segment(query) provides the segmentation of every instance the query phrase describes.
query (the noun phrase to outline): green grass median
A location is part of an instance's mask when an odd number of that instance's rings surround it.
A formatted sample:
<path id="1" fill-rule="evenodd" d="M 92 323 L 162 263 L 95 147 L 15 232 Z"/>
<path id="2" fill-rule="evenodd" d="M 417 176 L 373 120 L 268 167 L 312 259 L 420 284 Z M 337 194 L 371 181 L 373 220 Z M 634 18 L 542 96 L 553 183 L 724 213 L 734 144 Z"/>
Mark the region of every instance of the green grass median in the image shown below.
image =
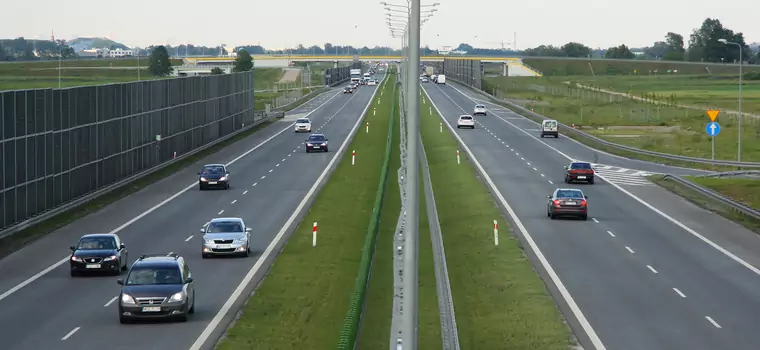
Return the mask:
<path id="1" fill-rule="evenodd" d="M 399 189 L 397 171 L 400 166 L 400 127 L 397 114 L 394 126 L 394 138 L 390 161 L 385 197 L 370 280 L 357 348 L 364 350 L 387 350 L 389 346 L 394 292 L 394 235 L 401 208 L 401 199 Z M 418 315 L 419 325 L 418 335 L 420 344 L 424 344 L 424 348 L 436 349 L 441 347 L 441 330 L 435 280 L 432 246 L 425 208 L 424 186 L 420 185 L 419 222 L 419 311 Z"/>
<path id="2" fill-rule="evenodd" d="M 457 164 L 456 155 L 459 145 L 448 129 L 439 130 L 440 119 L 434 107 L 431 114 L 423 103 L 420 127 L 427 155 L 443 238 L 456 316 L 460 344 L 463 349 L 568 349 L 573 343 L 570 332 L 563 322 L 561 314 L 540 278 L 534 270 L 494 200 L 463 152 L 461 164 Z M 494 245 L 492 220 L 498 220 L 501 234 L 499 246 Z"/>
<path id="3" fill-rule="evenodd" d="M 270 349 L 334 349 L 340 336 L 350 299 L 353 295 L 363 248 L 376 199 L 385 153 L 389 117 L 394 102 L 391 98 L 395 76 L 390 76 L 388 83 L 376 87 L 389 93 L 381 98 L 379 90 L 371 105 L 377 108 L 377 115 L 373 116 L 370 108 L 365 118 L 371 125 L 369 134 L 360 129 L 338 166 L 317 197 L 310 210 L 275 261 L 268 274 L 243 309 L 243 313 L 218 346 L 219 350 L 259 347 Z M 312 222 L 319 222 L 319 234 L 316 247 L 312 247 Z M 356 150 L 356 165 L 351 166 L 351 150 Z"/>

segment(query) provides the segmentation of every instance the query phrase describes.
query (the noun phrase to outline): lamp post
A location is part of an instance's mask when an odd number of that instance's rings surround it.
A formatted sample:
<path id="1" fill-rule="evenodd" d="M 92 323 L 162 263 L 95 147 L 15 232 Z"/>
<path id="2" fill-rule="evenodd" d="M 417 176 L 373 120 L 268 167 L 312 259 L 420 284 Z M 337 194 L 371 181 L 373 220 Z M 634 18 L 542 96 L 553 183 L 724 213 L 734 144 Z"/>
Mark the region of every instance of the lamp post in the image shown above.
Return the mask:
<path id="1" fill-rule="evenodd" d="M 738 111 L 739 115 L 738 120 L 738 133 L 737 156 L 737 161 L 741 162 L 742 121 L 743 120 L 742 107 L 742 96 L 743 74 L 743 48 L 741 44 L 734 42 L 727 41 L 726 39 L 719 39 L 718 41 L 724 44 L 731 45 L 735 45 L 739 47 L 739 78 L 738 101 Z"/>

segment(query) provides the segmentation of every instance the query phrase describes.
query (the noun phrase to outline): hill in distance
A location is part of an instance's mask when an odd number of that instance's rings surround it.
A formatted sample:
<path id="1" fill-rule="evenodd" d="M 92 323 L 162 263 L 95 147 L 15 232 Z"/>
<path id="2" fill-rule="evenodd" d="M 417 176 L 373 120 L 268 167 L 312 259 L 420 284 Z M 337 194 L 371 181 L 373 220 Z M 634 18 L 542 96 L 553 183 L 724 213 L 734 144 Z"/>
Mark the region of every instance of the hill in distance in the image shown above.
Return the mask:
<path id="1" fill-rule="evenodd" d="M 69 41 L 66 43 L 76 51 L 95 49 L 103 48 L 114 49 L 129 49 L 126 45 L 116 42 L 107 38 L 102 38 L 94 37 L 90 38 L 84 37 L 80 37 Z"/>

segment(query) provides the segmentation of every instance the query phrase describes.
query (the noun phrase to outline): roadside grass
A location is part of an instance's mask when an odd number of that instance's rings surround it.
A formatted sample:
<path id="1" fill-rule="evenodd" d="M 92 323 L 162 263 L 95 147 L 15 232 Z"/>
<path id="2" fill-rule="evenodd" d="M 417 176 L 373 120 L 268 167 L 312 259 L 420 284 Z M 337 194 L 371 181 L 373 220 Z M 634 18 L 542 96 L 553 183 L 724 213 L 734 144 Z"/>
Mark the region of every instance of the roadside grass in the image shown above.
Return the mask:
<path id="1" fill-rule="evenodd" d="M 261 123 L 248 130 L 195 154 L 182 159 L 173 164 L 144 177 L 117 188 L 110 192 L 77 207 L 57 215 L 36 225 L 32 226 L 7 237 L 0 239 L 0 259 L 16 251 L 42 237 L 79 219 L 97 211 L 106 206 L 139 191 L 148 186 L 175 173 L 224 148 L 253 134 L 257 131 L 275 122 L 273 119 Z"/>
<path id="2" fill-rule="evenodd" d="M 317 197 L 308 213 L 288 241 L 264 279 L 242 310 L 242 314 L 218 345 L 219 350 L 259 347 L 263 343 L 267 349 L 334 349 L 337 343 L 354 285 L 369 222 L 371 217 L 386 148 L 386 139 L 389 119 L 376 117 L 367 114 L 365 118 L 373 121 L 373 132 L 367 134 L 360 130 L 341 159 L 340 163 Z M 380 105 L 375 98 L 373 105 L 381 116 L 390 115 L 393 99 L 384 99 Z M 317 246 L 312 248 L 312 222 L 318 222 L 319 226 Z M 389 76 L 390 81 L 384 85 L 386 91 L 391 92 L 395 78 Z M 351 165 L 351 150 L 357 151 L 356 165 Z"/>
<path id="3" fill-rule="evenodd" d="M 673 181 L 666 180 L 663 175 L 653 175 L 648 177 L 652 182 L 674 193 L 707 210 L 714 212 L 751 230 L 760 233 L 760 221 L 753 218 L 742 215 L 734 211 L 730 208 L 710 199 L 691 189 L 681 185 Z M 748 179 L 740 179 L 732 178 L 728 179 L 714 178 L 704 178 L 688 176 L 683 177 L 697 184 L 722 194 L 736 201 L 756 209 L 760 209 L 760 180 Z"/>
<path id="4" fill-rule="evenodd" d="M 677 70 L 677 73 L 670 72 L 677 75 L 697 74 L 738 74 L 738 66 L 731 66 L 715 63 L 695 63 L 672 61 L 617 60 L 605 59 L 595 59 L 587 60 L 583 59 L 541 58 L 526 57 L 521 60 L 526 64 L 538 70 L 545 76 L 589 76 L 612 75 L 648 75 L 656 70 L 658 74 L 668 74 L 668 70 Z M 760 66 L 744 65 L 745 72 L 760 71 Z"/>
<path id="5" fill-rule="evenodd" d="M 485 85 L 484 90 L 490 93 L 496 92 L 497 97 L 509 99 L 535 112 L 560 121 L 568 125 L 574 124 L 580 129 L 612 142 L 652 151 L 703 158 L 711 158 L 711 139 L 704 130 L 709 119 L 704 111 L 642 102 L 620 97 L 611 98 L 609 94 L 577 88 L 571 88 L 556 78 L 514 78 L 500 77 L 484 79 Z M 715 138 L 715 159 L 734 160 L 736 156 L 736 146 L 738 138 L 738 123 L 735 117 L 721 115 L 718 120 L 721 125 L 721 134 Z M 744 118 L 742 140 L 745 145 L 753 144 L 760 140 L 760 118 Z M 760 161 L 760 148 L 746 147 L 743 150 L 743 161 Z"/>
<path id="6" fill-rule="evenodd" d="M 272 90 L 277 82 L 281 79 L 284 74 L 284 70 L 280 68 L 253 68 L 254 76 L 254 90 Z"/>
<path id="7" fill-rule="evenodd" d="M 573 343 L 569 329 L 563 322 L 562 316 L 539 276 L 535 272 L 497 205 L 464 154 L 462 164 L 457 164 L 455 155 L 459 147 L 451 132 L 444 128 L 443 135 L 439 131 L 440 118 L 434 109 L 432 115 L 422 114 L 420 127 L 428 159 L 443 237 L 461 347 L 465 349 L 557 349 L 567 350 Z M 500 246 L 494 246 L 492 223 L 496 219 L 500 224 Z"/>
<path id="8" fill-rule="evenodd" d="M 397 114 L 394 126 L 394 144 L 391 156 L 386 194 L 372 269 L 357 348 L 362 350 L 369 349 L 386 350 L 389 346 L 393 309 L 394 287 L 394 256 L 396 252 L 394 245 L 394 235 L 401 208 L 401 199 L 399 189 L 397 171 L 400 166 L 400 127 Z M 419 219 L 419 245 L 418 340 L 427 349 L 441 348 L 442 344 L 440 318 L 438 304 L 432 246 L 425 204 L 424 188 L 420 176 Z M 398 103 L 398 92 L 394 100 Z"/>

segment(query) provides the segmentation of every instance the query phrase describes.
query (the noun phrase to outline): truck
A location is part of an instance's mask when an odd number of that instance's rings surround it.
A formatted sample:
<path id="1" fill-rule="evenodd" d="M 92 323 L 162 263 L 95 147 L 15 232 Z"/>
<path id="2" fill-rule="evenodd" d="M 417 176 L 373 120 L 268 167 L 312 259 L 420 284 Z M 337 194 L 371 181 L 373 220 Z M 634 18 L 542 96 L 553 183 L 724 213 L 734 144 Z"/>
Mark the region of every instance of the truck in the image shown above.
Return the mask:
<path id="1" fill-rule="evenodd" d="M 430 66 L 426 66 L 425 68 L 425 72 L 426 72 L 428 76 L 433 76 L 431 75 L 435 74 L 435 67 Z"/>
<path id="2" fill-rule="evenodd" d="M 357 83 L 362 80 L 362 70 L 360 69 L 350 69 L 350 73 L 351 81 L 353 82 L 357 82 Z"/>

